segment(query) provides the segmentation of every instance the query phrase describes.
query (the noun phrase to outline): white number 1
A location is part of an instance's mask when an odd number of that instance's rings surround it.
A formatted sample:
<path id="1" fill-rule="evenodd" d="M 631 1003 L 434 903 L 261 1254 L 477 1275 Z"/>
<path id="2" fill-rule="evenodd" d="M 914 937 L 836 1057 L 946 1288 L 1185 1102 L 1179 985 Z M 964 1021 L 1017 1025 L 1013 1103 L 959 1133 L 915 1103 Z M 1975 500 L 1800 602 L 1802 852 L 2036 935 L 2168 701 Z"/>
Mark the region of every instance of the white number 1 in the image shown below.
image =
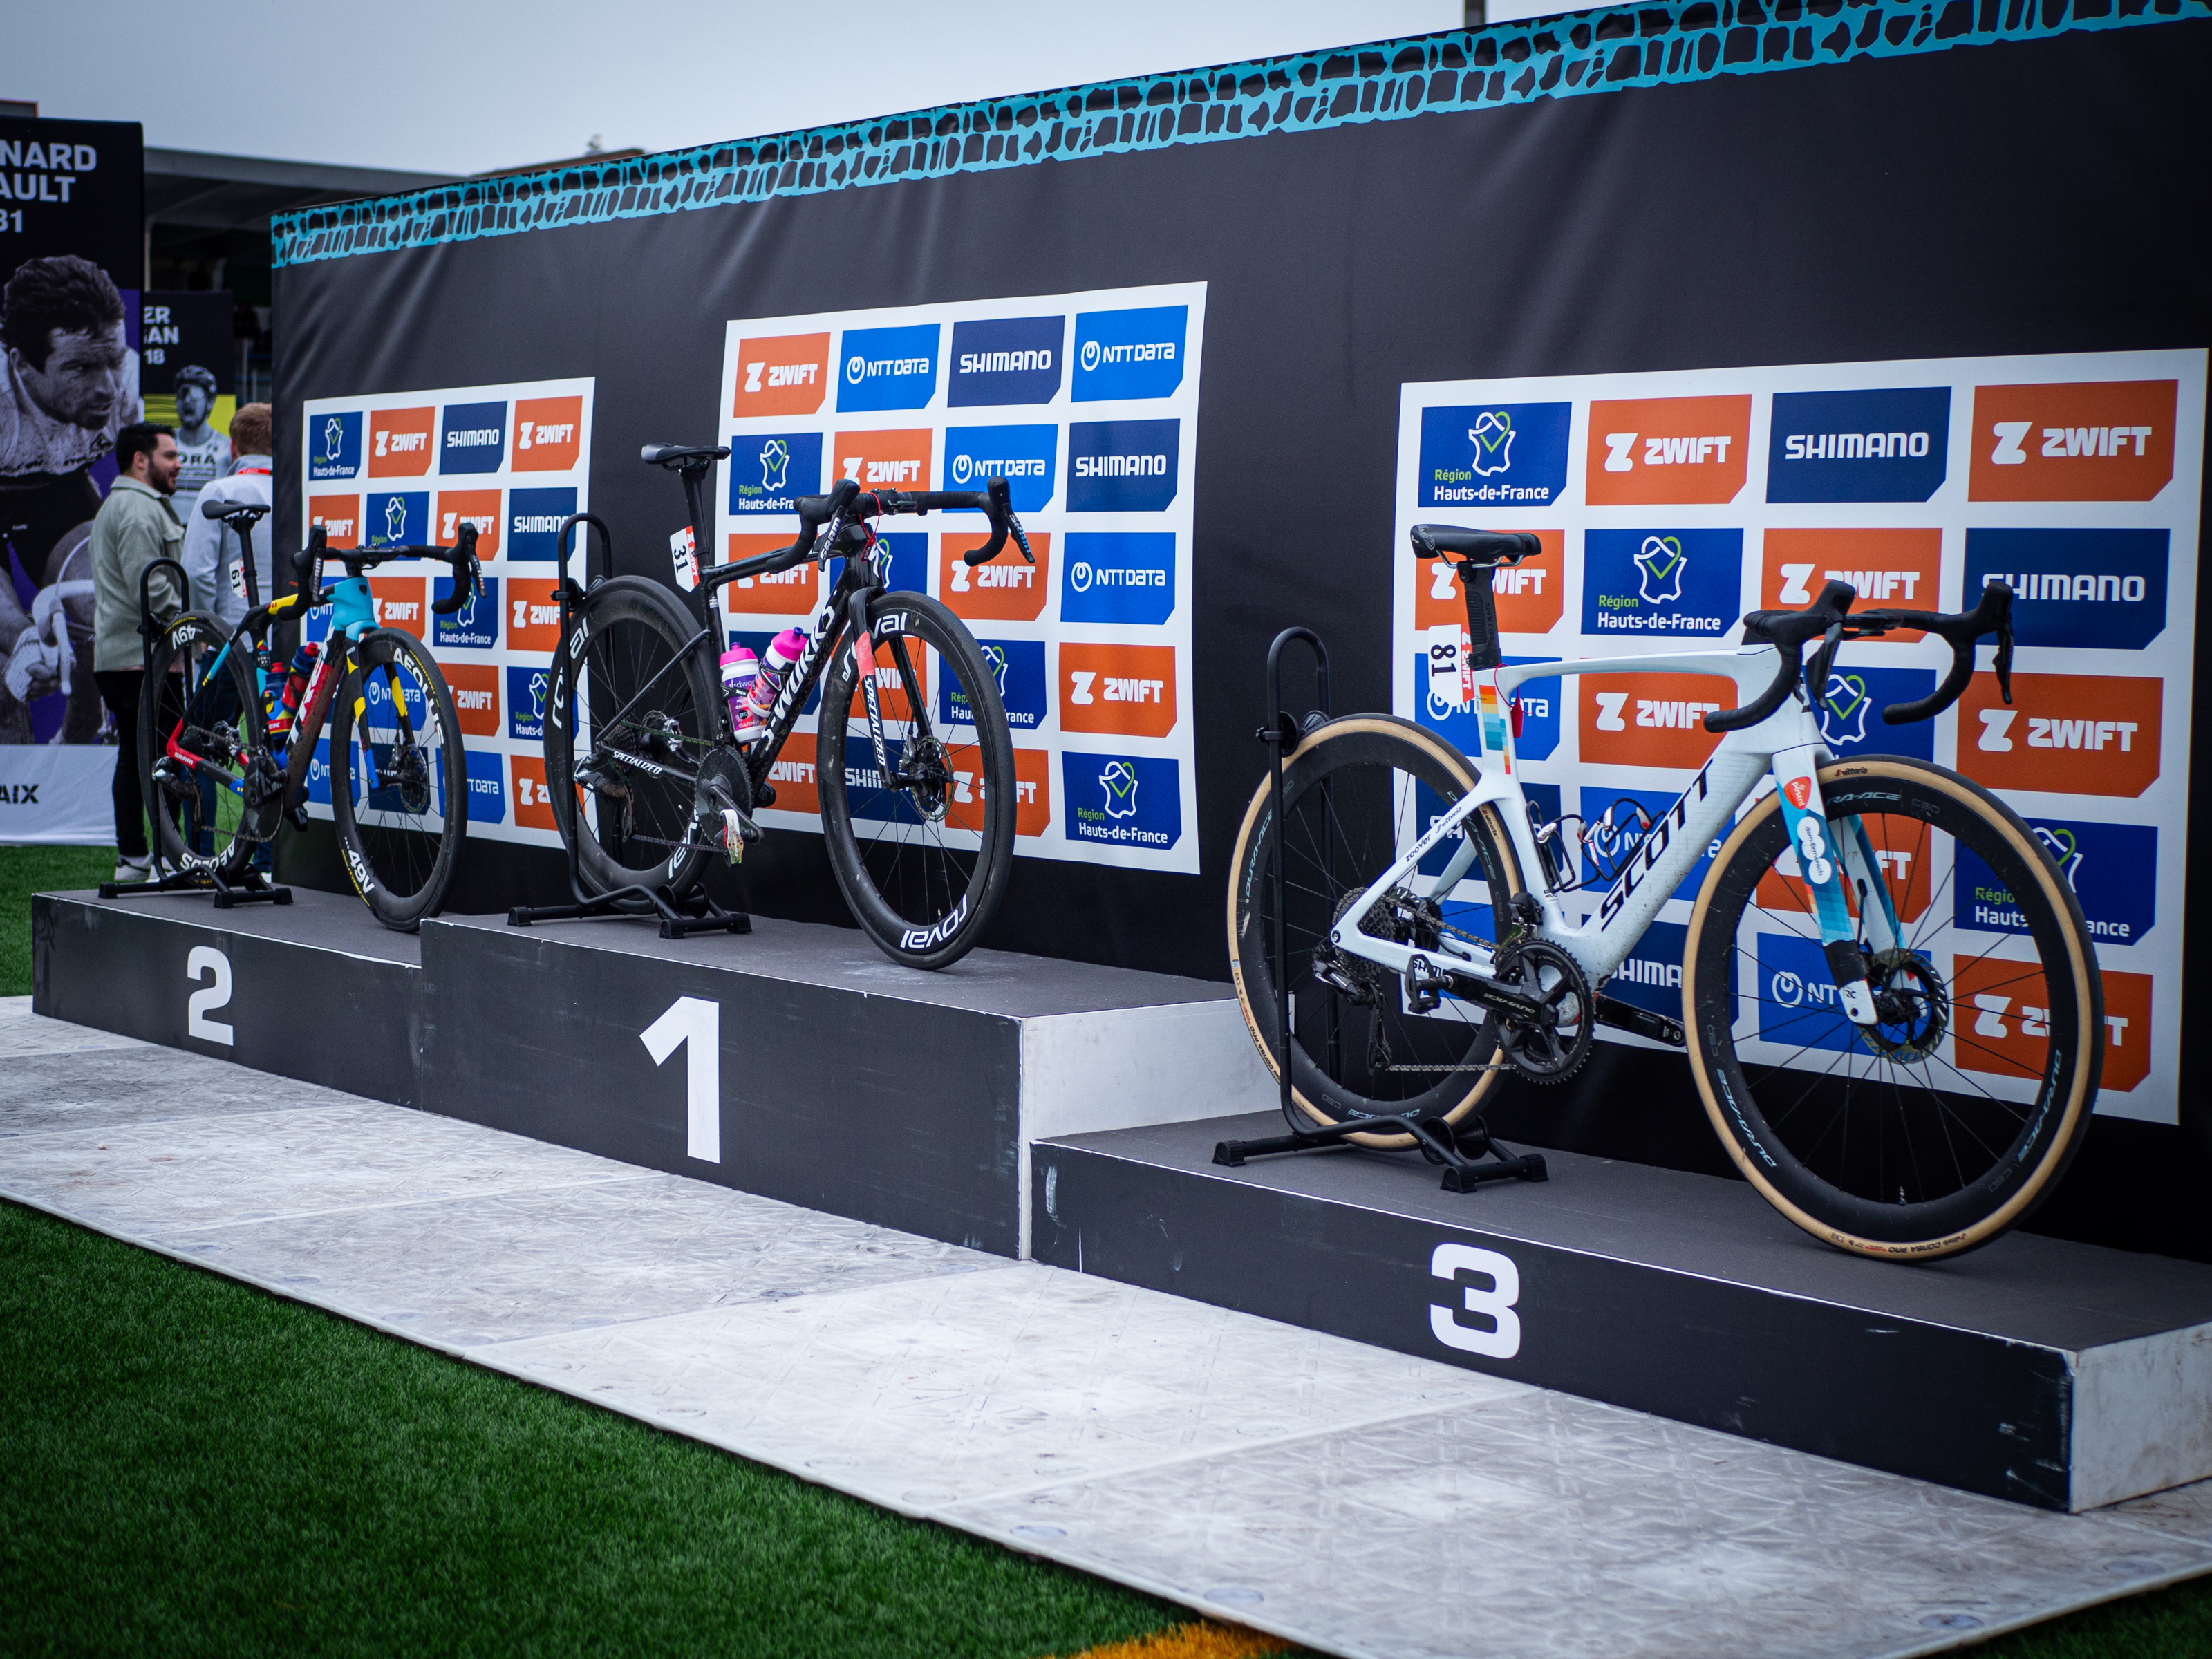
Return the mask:
<path id="1" fill-rule="evenodd" d="M 657 1066 L 664 1064 L 679 1046 L 686 1050 L 687 1156 L 702 1162 L 720 1163 L 719 1004 L 710 1000 L 683 996 L 640 1036 Z"/>

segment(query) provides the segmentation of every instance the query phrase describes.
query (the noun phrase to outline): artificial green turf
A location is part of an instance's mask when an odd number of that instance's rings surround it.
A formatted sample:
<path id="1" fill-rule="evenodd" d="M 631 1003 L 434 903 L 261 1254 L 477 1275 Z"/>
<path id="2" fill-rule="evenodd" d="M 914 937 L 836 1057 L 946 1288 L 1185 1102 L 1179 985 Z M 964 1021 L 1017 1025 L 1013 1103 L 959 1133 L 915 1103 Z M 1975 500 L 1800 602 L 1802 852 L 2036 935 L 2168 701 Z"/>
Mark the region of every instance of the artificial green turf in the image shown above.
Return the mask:
<path id="1" fill-rule="evenodd" d="M 112 848 L 0 846 L 0 996 L 29 995 L 33 989 L 29 899 L 35 891 L 82 890 L 113 878 L 117 855 Z"/>
<path id="2" fill-rule="evenodd" d="M 9 1204 L 0 1204 L 0 1653 L 26 1654 L 495 1653 L 700 1653 L 855 1659 L 878 1655 L 1019 1659 L 1127 1638 L 1188 1619 L 1182 1610 L 937 1526 L 904 1519 L 589 1406 L 489 1373 Z"/>

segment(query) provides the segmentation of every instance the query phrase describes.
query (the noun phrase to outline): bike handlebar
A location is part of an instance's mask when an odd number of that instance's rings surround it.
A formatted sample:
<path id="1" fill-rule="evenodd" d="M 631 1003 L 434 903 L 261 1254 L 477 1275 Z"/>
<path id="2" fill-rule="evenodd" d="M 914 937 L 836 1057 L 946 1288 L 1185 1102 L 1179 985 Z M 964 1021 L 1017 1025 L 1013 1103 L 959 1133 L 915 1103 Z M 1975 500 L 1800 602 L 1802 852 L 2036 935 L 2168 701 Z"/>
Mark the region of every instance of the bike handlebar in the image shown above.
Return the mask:
<path id="1" fill-rule="evenodd" d="M 1884 723 L 1898 726 L 1930 718 L 1961 696 L 1974 672 L 1974 649 L 1980 638 L 1993 632 L 1998 636 L 1994 667 L 2005 702 L 2012 702 L 2010 678 L 2014 642 L 2010 616 L 2014 592 L 2003 582 L 1989 583 L 1975 609 L 1958 614 L 1884 609 L 1850 614 L 1857 592 L 1849 584 L 1832 580 L 1805 610 L 1752 612 L 1743 619 L 1747 642 L 1773 644 L 1780 659 L 1775 678 L 1759 696 L 1742 707 L 1705 714 L 1705 729 L 1716 734 L 1752 726 L 1771 715 L 1803 678 L 1814 702 L 1825 704 L 1826 677 L 1842 640 L 1876 637 L 1894 629 L 1911 628 L 1943 637 L 1954 651 L 1953 666 L 1942 684 L 1926 697 L 1885 708 Z M 1802 663 L 1803 647 L 1817 635 L 1823 641 L 1808 670 Z"/>
<path id="2" fill-rule="evenodd" d="M 840 479 L 826 495 L 795 496 L 793 506 L 800 521 L 799 534 L 793 544 L 708 571 L 704 584 L 713 588 L 742 578 L 781 573 L 820 550 L 825 559 L 834 554 L 821 546 L 820 532 L 830 523 L 849 524 L 866 518 L 945 510 L 980 511 L 988 515 L 993 530 L 985 545 L 962 555 L 968 565 L 981 565 L 997 556 L 1010 536 L 1028 562 L 1035 564 L 1034 554 L 1011 504 L 1009 486 L 1002 477 L 993 477 L 981 492 L 862 490 L 855 479 Z"/>
<path id="3" fill-rule="evenodd" d="M 463 520 L 459 526 L 455 546 L 392 545 L 358 549 L 331 549 L 327 546 L 325 530 L 319 525 L 311 527 L 308 543 L 293 555 L 293 567 L 310 606 L 321 601 L 320 565 L 327 557 L 339 557 L 352 574 L 397 559 L 418 558 L 446 563 L 454 571 L 455 585 L 452 595 L 431 606 L 434 615 L 452 615 L 470 599 L 482 592 L 481 565 L 476 550 L 479 534 L 475 525 Z"/>

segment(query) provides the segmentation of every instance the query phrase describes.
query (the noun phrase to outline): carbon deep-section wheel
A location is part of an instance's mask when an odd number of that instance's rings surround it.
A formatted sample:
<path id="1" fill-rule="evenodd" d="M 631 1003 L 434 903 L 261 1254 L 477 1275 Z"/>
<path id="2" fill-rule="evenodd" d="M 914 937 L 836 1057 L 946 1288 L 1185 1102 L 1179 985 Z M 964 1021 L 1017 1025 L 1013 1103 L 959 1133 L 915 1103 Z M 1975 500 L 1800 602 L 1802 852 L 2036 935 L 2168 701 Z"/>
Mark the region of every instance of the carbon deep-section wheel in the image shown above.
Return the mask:
<path id="1" fill-rule="evenodd" d="M 269 799 L 272 791 L 281 793 L 281 775 L 268 755 L 252 670 L 244 647 L 233 647 L 227 629 L 212 617 L 185 612 L 158 630 L 153 641 L 151 667 L 138 708 L 141 787 L 157 852 L 169 866 L 232 878 L 242 875 L 256 842 L 240 830 L 273 835 L 279 810 Z"/>
<path id="2" fill-rule="evenodd" d="M 1410 722 L 1379 715 L 1352 715 L 1324 725 L 1305 736 L 1286 762 L 1284 781 L 1285 930 L 1291 1007 L 1292 1100 L 1316 1125 L 1395 1113 L 1462 1119 L 1497 1088 L 1505 1061 L 1497 1022 L 1485 1010 L 1445 994 L 1429 1012 L 1414 1013 L 1401 977 L 1333 947 L 1328 936 L 1355 898 L 1382 877 L 1438 816 L 1476 787 L 1468 761 L 1444 739 Z M 1275 915 L 1271 785 L 1263 776 L 1241 825 L 1231 867 L 1228 921 L 1231 967 L 1248 1026 L 1278 1079 L 1283 1058 L 1277 985 L 1269 963 Z M 1468 822 L 1476 841 L 1476 863 L 1455 890 L 1426 912 L 1427 890 L 1462 842 L 1449 836 L 1429 854 L 1405 899 L 1413 923 L 1376 903 L 1359 926 L 1403 944 L 1442 931 L 1492 944 L 1522 883 L 1516 858 L 1494 809 L 1486 807 Z M 1355 1138 L 1375 1146 L 1407 1146 L 1409 1137 L 1385 1133 Z"/>
<path id="3" fill-rule="evenodd" d="M 645 578 L 625 575 L 593 586 L 572 613 L 568 634 L 556 648 L 544 697 L 545 789 L 559 833 L 576 849 L 580 871 L 594 891 L 660 884 L 681 893 L 697 878 L 711 849 L 697 831 L 696 775 L 714 749 L 722 726 L 712 645 L 694 647 L 699 623 L 667 589 Z"/>
<path id="4" fill-rule="evenodd" d="M 349 665 L 332 703 L 330 725 L 331 804 L 342 856 L 359 894 L 381 922 L 399 931 L 413 931 L 441 906 L 466 835 L 470 797 L 465 743 L 451 690 L 425 644 L 410 634 L 392 629 L 367 631 L 351 648 Z"/>
<path id="5" fill-rule="evenodd" d="M 941 969 L 966 954 L 988 928 L 1011 874 L 1021 787 L 1000 688 L 1006 664 L 980 645 L 950 610 L 921 594 L 897 590 L 876 596 L 869 611 L 878 704 L 890 776 L 879 767 L 850 642 L 838 644 L 825 675 L 817 721 L 817 767 L 823 824 L 831 865 L 848 906 L 864 930 L 893 959 L 916 968 Z"/>
<path id="6" fill-rule="evenodd" d="M 1818 776 L 1834 848 L 1847 848 L 1856 818 L 1890 893 L 1903 939 L 1872 956 L 1877 1024 L 1862 1028 L 1844 1017 L 1774 794 L 1747 809 L 1719 854 L 1695 902 L 1685 945 L 1683 994 L 1692 1068 L 1710 1116 L 1741 1171 L 1782 1212 L 1815 1237 L 1845 1250 L 1890 1259 L 1932 1260 L 1984 1245 L 2026 1217 L 2056 1185 L 2081 1140 L 2097 1094 L 2105 1044 L 2102 984 L 2076 896 L 2032 829 L 1995 796 L 1947 769 L 1912 759 L 1871 757 L 1827 765 Z M 1861 908 L 1870 890 L 1850 896 L 1863 946 L 1873 945 Z"/>

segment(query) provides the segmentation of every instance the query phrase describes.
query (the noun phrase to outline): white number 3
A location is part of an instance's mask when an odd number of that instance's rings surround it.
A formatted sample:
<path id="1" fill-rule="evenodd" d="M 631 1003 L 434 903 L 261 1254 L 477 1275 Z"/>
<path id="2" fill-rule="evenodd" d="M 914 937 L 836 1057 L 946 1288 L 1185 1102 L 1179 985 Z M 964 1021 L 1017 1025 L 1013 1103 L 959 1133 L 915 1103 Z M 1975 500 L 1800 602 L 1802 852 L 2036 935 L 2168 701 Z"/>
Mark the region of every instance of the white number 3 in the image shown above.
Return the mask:
<path id="1" fill-rule="evenodd" d="M 1435 1277 L 1451 1282 L 1462 1271 L 1481 1274 L 1492 1279 L 1492 1288 L 1486 1290 L 1472 1285 L 1459 1285 L 1464 1312 L 1491 1321 L 1491 1329 L 1462 1322 L 1458 1315 L 1462 1310 L 1431 1304 L 1429 1316 L 1433 1334 L 1447 1346 L 1497 1359 L 1511 1358 L 1519 1352 L 1522 1323 L 1514 1310 L 1520 1287 L 1517 1268 L 1511 1260 L 1500 1253 L 1454 1243 L 1437 1244 L 1431 1256 L 1431 1271 Z"/>

